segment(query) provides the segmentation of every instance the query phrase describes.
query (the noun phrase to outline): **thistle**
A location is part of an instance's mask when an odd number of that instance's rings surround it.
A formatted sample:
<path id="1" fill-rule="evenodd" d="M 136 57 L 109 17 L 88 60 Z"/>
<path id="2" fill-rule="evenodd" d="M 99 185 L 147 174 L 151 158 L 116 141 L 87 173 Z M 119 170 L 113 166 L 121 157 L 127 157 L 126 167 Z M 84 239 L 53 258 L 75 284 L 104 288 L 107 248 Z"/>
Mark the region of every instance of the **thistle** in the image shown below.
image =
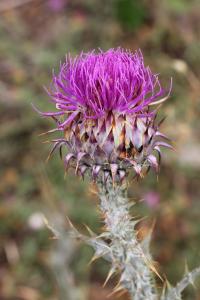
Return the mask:
<path id="1" fill-rule="evenodd" d="M 65 148 L 67 153 L 64 157 L 65 168 L 74 167 L 76 173 L 83 176 L 86 172 L 97 183 L 100 200 L 100 208 L 104 217 L 105 231 L 99 237 L 92 233 L 90 237 L 85 237 L 72 227 L 74 234 L 86 242 L 94 248 L 95 252 L 93 260 L 101 256 L 110 262 L 111 268 L 106 281 L 114 274 L 119 274 L 119 283 L 113 292 L 119 292 L 126 288 L 133 300 L 172 300 L 181 299 L 181 293 L 185 286 L 181 282 L 175 287 L 163 292 L 163 296 L 159 296 L 154 283 L 154 273 L 157 273 L 152 260 L 149 249 L 150 236 L 141 242 L 138 241 L 135 226 L 137 221 L 132 218 L 129 213 L 130 204 L 126 195 L 127 188 L 126 183 L 127 174 L 132 170 L 135 176 L 143 177 L 151 167 L 158 173 L 161 153 L 161 147 L 171 148 L 166 136 L 159 131 L 162 121 L 158 121 L 157 115 L 160 104 L 168 98 L 171 90 L 171 84 L 169 89 L 162 88 L 158 74 L 153 74 L 149 67 L 145 67 L 141 51 L 132 52 L 118 48 L 104 52 L 100 50 L 97 52 L 83 53 L 73 59 L 68 55 L 58 74 L 53 76 L 53 81 L 48 93 L 57 111 L 41 113 L 42 116 L 51 117 L 56 123 L 56 128 L 48 132 L 61 131 L 61 138 L 53 140 L 54 144 L 50 155 L 57 149 Z M 199 274 L 199 270 L 191 274 Z"/>
<path id="2" fill-rule="evenodd" d="M 51 116 L 56 122 L 58 131 L 62 131 L 63 135 L 61 139 L 55 140 L 53 150 L 65 145 L 68 153 L 65 157 L 65 167 L 74 166 L 77 173 L 83 175 L 87 170 L 95 180 L 100 174 L 106 179 L 111 173 L 113 181 L 117 179 L 123 180 L 128 170 L 132 169 L 137 175 L 141 176 L 152 167 L 158 172 L 159 160 L 155 155 L 156 151 L 160 158 L 160 147 L 171 147 L 166 141 L 166 137 L 159 131 L 159 124 L 156 120 L 158 105 L 167 99 L 168 92 L 162 88 L 157 75 L 152 73 L 149 67 L 145 67 L 141 51 L 133 53 L 119 48 L 104 52 L 100 51 L 97 53 L 93 52 L 82 54 L 74 59 L 67 55 L 65 63 L 61 66 L 59 74 L 53 76 L 53 82 L 49 94 L 56 107 L 57 111 L 53 112 L 42 113 L 43 116 Z"/>

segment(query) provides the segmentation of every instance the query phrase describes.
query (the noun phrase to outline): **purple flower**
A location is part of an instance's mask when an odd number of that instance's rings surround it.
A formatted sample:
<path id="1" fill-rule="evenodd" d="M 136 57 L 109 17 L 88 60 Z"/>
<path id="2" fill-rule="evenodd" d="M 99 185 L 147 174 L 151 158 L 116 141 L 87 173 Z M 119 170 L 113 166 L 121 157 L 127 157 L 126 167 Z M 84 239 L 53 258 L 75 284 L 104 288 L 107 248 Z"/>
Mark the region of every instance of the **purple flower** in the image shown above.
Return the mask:
<path id="1" fill-rule="evenodd" d="M 151 191 L 147 192 L 144 196 L 144 202 L 151 208 L 155 208 L 159 205 L 160 199 L 160 197 L 158 193 L 153 191 Z"/>
<path id="2" fill-rule="evenodd" d="M 149 106 L 154 104 L 158 99 L 166 94 L 166 90 L 162 88 L 158 79 L 158 75 L 153 74 L 149 67 L 144 67 L 143 57 L 141 51 L 133 53 L 118 48 L 117 50 L 113 49 L 106 52 L 95 53 L 94 51 L 86 54 L 83 53 L 74 59 L 69 56 L 66 58 L 66 62 L 62 65 L 58 76 L 54 75 L 53 82 L 54 86 L 50 95 L 59 112 L 45 115 L 65 115 L 67 119 L 58 126 L 64 128 L 75 118 L 77 113 L 81 113 L 83 119 L 97 119 L 105 116 L 108 112 L 117 113 L 124 115 L 134 115 L 140 117 L 152 116 L 154 113 L 149 111 Z"/>
<path id="3" fill-rule="evenodd" d="M 169 93 L 161 85 L 157 74 L 153 74 L 149 67 L 145 67 L 141 50 L 134 53 L 130 51 L 119 48 L 115 49 L 111 49 L 106 52 L 100 50 L 97 52 L 82 53 L 74 59 L 68 55 L 65 63 L 61 65 L 59 74 L 53 76 L 53 80 L 51 88 L 48 93 L 57 110 L 54 112 L 41 113 L 44 116 L 52 117 L 56 122 L 58 130 L 63 132 L 63 138 L 55 141 L 54 149 L 66 145 L 69 152 L 65 158 L 65 163 L 67 167 L 71 161 L 76 165 L 76 171 L 82 174 L 88 169 L 92 170 L 93 179 L 102 169 L 104 173 L 112 173 L 113 178 L 120 174 L 120 178 L 124 177 L 128 168 L 133 167 L 138 175 L 143 175 L 144 168 L 148 169 L 151 166 L 158 170 L 158 162 L 156 156 L 153 155 L 153 150 L 157 151 L 160 157 L 160 146 L 171 147 L 163 140 L 166 137 L 158 131 L 158 125 L 155 121 L 156 117 L 157 109 L 153 109 L 154 105 L 161 103 L 167 99 Z"/>
<path id="4" fill-rule="evenodd" d="M 66 3 L 66 0 L 48 0 L 48 5 L 49 7 L 52 11 L 57 12 L 61 11 L 64 7 Z"/>

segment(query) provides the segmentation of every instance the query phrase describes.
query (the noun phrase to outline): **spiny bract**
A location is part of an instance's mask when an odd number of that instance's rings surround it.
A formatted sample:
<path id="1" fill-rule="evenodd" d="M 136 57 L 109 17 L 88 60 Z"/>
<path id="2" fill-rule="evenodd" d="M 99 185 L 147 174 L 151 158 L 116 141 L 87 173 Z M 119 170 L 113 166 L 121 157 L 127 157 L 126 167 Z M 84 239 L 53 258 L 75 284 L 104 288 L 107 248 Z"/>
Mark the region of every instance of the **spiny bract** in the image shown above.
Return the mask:
<path id="1" fill-rule="evenodd" d="M 53 83 L 48 93 L 58 111 L 41 113 L 44 116 L 52 117 L 56 122 L 57 126 L 55 130 L 60 130 L 63 134 L 62 138 L 54 140 L 53 150 L 65 146 L 67 150 L 65 161 L 65 167 L 74 166 L 77 173 L 83 175 L 88 170 L 95 180 L 100 173 L 105 178 L 111 173 L 113 180 L 123 180 L 129 168 L 134 169 L 136 174 L 142 176 L 151 167 L 158 170 L 159 162 L 155 154 L 156 151 L 160 158 L 160 146 L 171 147 L 165 142 L 166 137 L 159 132 L 159 125 L 156 121 L 157 109 L 153 110 L 152 107 L 159 104 L 167 99 L 169 92 L 161 87 L 158 76 L 152 73 L 149 67 L 145 67 L 141 51 L 133 52 L 119 48 L 104 52 L 100 50 L 96 52 L 82 53 L 74 59 L 67 55 L 65 63 L 61 65 L 59 74 L 53 76 Z"/>

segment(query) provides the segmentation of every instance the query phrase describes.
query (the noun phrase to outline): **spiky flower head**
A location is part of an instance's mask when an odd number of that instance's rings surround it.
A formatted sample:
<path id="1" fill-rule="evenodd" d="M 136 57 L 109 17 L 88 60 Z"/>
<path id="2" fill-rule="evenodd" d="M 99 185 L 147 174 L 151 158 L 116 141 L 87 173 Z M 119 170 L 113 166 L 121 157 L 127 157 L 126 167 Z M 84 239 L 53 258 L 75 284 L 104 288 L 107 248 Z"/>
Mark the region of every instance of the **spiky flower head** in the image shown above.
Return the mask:
<path id="1" fill-rule="evenodd" d="M 123 179 L 130 168 L 134 169 L 134 173 L 143 176 L 144 172 L 151 167 L 158 170 L 159 163 L 155 154 L 156 150 L 160 157 L 160 146 L 171 147 L 164 141 L 165 136 L 159 132 L 159 124 L 156 119 L 158 105 L 167 98 L 167 91 L 161 87 L 158 76 L 152 73 L 149 67 L 145 67 L 141 51 L 132 52 L 118 48 L 104 52 L 100 50 L 96 52 L 82 53 L 74 59 L 67 55 L 65 63 L 61 65 L 59 74 L 53 76 L 53 82 L 49 94 L 58 111 L 42 113 L 43 116 L 53 117 L 57 125 L 56 130 L 62 131 L 62 138 L 55 140 L 53 150 L 66 145 L 65 167 L 74 166 L 77 173 L 84 174 L 88 169 L 94 179 L 101 174 L 105 178 L 110 174 L 114 180 Z"/>

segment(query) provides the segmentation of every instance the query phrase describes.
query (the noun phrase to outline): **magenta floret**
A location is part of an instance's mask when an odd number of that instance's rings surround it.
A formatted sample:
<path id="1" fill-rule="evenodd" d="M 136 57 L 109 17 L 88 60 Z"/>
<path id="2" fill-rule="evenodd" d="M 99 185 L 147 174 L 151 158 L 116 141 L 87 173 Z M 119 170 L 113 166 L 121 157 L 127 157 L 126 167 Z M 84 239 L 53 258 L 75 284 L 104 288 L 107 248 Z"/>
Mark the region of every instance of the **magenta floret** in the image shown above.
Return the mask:
<path id="1" fill-rule="evenodd" d="M 106 52 L 101 51 L 97 52 L 93 51 L 88 53 L 83 53 L 73 59 L 68 55 L 65 63 L 61 65 L 60 71 L 58 75 L 54 75 L 51 90 L 49 94 L 56 105 L 58 112 L 43 113 L 44 116 L 53 116 L 55 117 L 65 115 L 66 119 L 58 124 L 60 128 L 64 128 L 71 123 L 78 113 L 81 113 L 83 119 L 97 119 L 102 117 L 109 112 L 115 113 L 119 113 L 123 115 L 137 115 L 137 117 L 146 117 L 152 114 L 149 110 L 149 106 L 161 98 L 166 95 L 166 90 L 162 88 L 157 75 L 152 73 L 149 67 L 145 67 L 143 57 L 141 51 L 137 51 L 133 53 L 130 51 L 118 48 L 116 49 L 111 49 Z"/>

